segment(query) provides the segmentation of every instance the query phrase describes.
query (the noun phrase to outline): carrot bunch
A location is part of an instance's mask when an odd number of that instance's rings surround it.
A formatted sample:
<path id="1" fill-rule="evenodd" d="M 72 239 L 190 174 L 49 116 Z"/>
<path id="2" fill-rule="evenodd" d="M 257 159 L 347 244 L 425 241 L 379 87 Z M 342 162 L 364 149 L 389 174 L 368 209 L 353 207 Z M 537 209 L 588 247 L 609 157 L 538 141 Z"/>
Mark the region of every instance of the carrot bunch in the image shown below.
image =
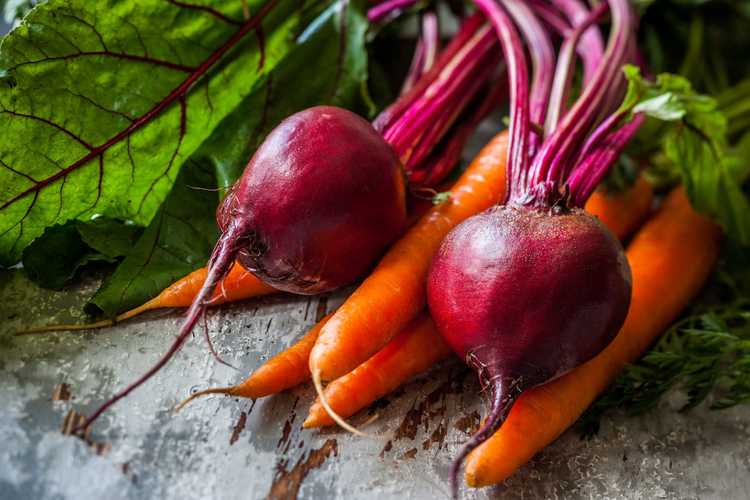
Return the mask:
<path id="1" fill-rule="evenodd" d="M 633 302 L 627 320 L 615 341 L 596 358 L 563 377 L 531 391 L 516 403 L 505 425 L 489 441 L 475 451 L 467 460 L 466 479 L 470 486 L 484 486 L 500 482 L 568 428 L 626 364 L 637 359 L 656 337 L 674 320 L 706 280 L 718 255 L 720 232 L 716 226 L 693 210 L 680 187 L 669 195 L 659 210 L 644 223 L 651 210 L 653 195 L 650 185 L 640 177 L 627 191 L 614 195 L 602 191 L 595 193 L 585 208 L 600 218 L 622 241 L 636 231 L 626 250 L 634 278 Z M 429 263 L 431 255 L 409 250 L 408 242 L 429 249 L 428 223 L 445 231 L 455 213 L 445 206 L 432 209 L 395 245 L 372 274 L 339 309 L 319 322 L 300 341 L 262 365 L 244 382 L 231 388 L 209 389 L 193 396 L 216 393 L 255 398 L 285 390 L 310 379 L 315 349 L 331 362 L 333 379 L 321 394 L 333 414 L 325 409 L 320 398 L 311 406 L 303 427 L 310 428 L 333 425 L 339 417 L 348 418 L 450 355 L 450 351 L 424 309 L 423 287 L 413 283 L 425 278 L 419 274 Z M 479 210 L 500 193 L 480 189 L 489 180 L 504 174 L 505 134 L 498 134 L 478 155 L 452 189 L 453 202 Z M 357 343 L 361 337 L 345 335 L 341 345 L 335 339 L 321 344 L 321 336 L 353 331 L 370 338 L 365 343 Z M 407 286 L 401 286 L 397 278 L 406 276 Z M 663 276 L 680 276 L 666 283 Z M 383 333 L 384 326 L 396 334 Z M 364 360 L 358 363 L 348 356 Z M 336 347 L 328 352 L 327 344 Z"/>
<path id="2" fill-rule="evenodd" d="M 255 399 L 275 394 L 310 380 L 314 374 L 330 382 L 311 407 L 303 427 L 310 428 L 328 426 L 353 415 L 450 355 L 451 351 L 437 331 L 426 309 L 424 285 L 430 262 L 444 235 L 462 220 L 497 203 L 504 194 L 507 133 L 499 133 L 479 153 L 451 189 L 449 200 L 426 211 L 380 261 L 378 266 L 339 309 L 322 319 L 299 341 L 266 362 L 242 382 L 234 386 L 208 389 L 190 396 L 179 408 L 198 397 L 212 393 Z M 681 189 L 673 191 L 656 214 L 639 227 L 650 214 L 654 196 L 650 184 L 641 177 L 629 188 L 621 193 L 595 192 L 585 207 L 623 240 L 637 231 L 626 251 L 634 276 L 633 303 L 625 325 L 615 341 L 599 356 L 565 376 L 529 392 L 517 402 L 504 426 L 486 443 L 472 453 L 467 462 L 466 479 L 470 486 L 492 485 L 504 479 L 570 426 L 626 363 L 635 360 L 674 319 L 703 284 L 718 254 L 719 231 L 711 222 L 694 212 Z M 205 267 L 176 282 L 151 301 L 118 317 L 117 322 L 158 307 L 187 307 L 205 280 Z M 214 295 L 211 305 L 265 295 L 275 291 L 236 264 Z M 43 327 L 39 331 L 110 326 L 111 322 L 100 322 L 92 325 Z M 679 280 L 665 283 L 662 276 L 680 276 Z M 652 305 L 659 300 L 664 304 L 656 310 Z"/>
<path id="3" fill-rule="evenodd" d="M 424 282 L 429 263 L 442 234 L 464 218 L 489 206 L 502 196 L 507 135 L 501 132 L 483 148 L 451 190 L 451 200 L 430 210 L 392 248 L 373 272 L 339 309 L 319 322 L 300 341 L 267 362 L 242 383 L 230 388 L 210 389 L 193 395 L 189 400 L 201 395 L 216 393 L 255 398 L 271 394 L 294 386 L 310 378 L 313 355 L 316 349 L 334 362 L 334 373 L 342 373 L 327 386 L 324 397 L 336 413 L 344 417 L 350 416 L 449 355 L 450 351 L 436 331 L 424 308 Z M 586 209 L 596 215 L 622 239 L 628 236 L 649 213 L 654 195 L 649 183 L 641 178 L 626 191 L 618 194 L 596 192 Z M 334 420 L 318 401 L 312 406 L 305 427 L 314 427 L 334 424 Z M 329 341 L 335 348 L 329 351 L 321 340 L 326 335 L 343 335 L 342 345 L 336 340 Z M 356 352 L 362 337 L 378 347 Z M 385 328 L 396 332 L 390 335 L 384 333 Z M 362 361 L 351 361 L 352 356 Z"/>
<path id="4" fill-rule="evenodd" d="M 632 305 L 625 324 L 613 343 L 597 357 L 561 378 L 528 392 L 514 406 L 506 423 L 492 438 L 470 455 L 465 473 L 467 484 L 477 487 L 495 484 L 506 478 L 569 427 L 627 363 L 635 361 L 679 314 L 705 282 L 718 256 L 721 233 L 717 226 L 693 210 L 682 189 L 677 187 L 666 199 L 658 211 L 638 229 L 627 248 L 627 255 L 633 271 L 634 288 Z M 353 415 L 450 355 L 450 350 L 436 330 L 428 314 L 421 308 L 395 336 L 373 355 L 350 371 L 332 381 L 326 388 L 323 395 L 329 408 L 338 416 L 346 418 Z M 243 383 L 232 388 L 205 391 L 201 394 L 216 392 L 254 398 L 284 390 L 310 379 L 311 372 L 306 360 L 314 350 L 315 341 L 337 313 L 333 313 L 321 321 L 297 343 L 265 363 Z M 653 195 L 649 183 L 639 180 L 627 191 L 615 196 L 597 192 L 587 208 L 624 239 L 641 224 L 650 211 Z M 464 176 L 475 175 L 477 166 L 494 160 L 494 167 L 501 169 L 505 166 L 492 153 L 505 143 L 505 134 L 500 134 L 482 150 Z M 303 427 L 310 428 L 334 425 L 335 419 L 318 400 L 311 407 Z M 668 281 L 663 276 L 679 277 Z"/>

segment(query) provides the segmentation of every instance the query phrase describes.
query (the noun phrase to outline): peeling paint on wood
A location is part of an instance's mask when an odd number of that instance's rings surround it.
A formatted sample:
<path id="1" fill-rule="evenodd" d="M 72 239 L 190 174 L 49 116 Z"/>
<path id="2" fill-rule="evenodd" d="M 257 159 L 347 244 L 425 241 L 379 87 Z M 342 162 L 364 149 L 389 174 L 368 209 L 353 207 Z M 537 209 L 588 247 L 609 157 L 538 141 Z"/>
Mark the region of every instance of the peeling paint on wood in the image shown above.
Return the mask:
<path id="1" fill-rule="evenodd" d="M 240 415 L 233 429 L 229 442 L 230 446 L 236 443 L 245 428 L 247 420 L 247 413 L 243 411 Z"/>
<path id="2" fill-rule="evenodd" d="M 336 439 L 328 439 L 321 448 L 311 450 L 305 459 L 300 458 L 296 465 L 289 471 L 283 470 L 279 471 L 271 487 L 271 489 L 267 497 L 270 500 L 293 500 L 297 498 L 301 484 L 312 470 L 319 468 L 331 454 L 338 457 L 338 447 Z"/>

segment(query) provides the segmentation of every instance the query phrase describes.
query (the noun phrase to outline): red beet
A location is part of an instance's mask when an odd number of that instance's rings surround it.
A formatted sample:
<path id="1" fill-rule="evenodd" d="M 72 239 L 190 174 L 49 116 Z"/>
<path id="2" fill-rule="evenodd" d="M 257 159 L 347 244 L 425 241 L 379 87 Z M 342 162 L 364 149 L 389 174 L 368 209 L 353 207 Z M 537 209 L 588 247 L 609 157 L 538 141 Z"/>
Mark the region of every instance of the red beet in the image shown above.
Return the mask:
<path id="1" fill-rule="evenodd" d="M 405 178 L 400 163 L 393 150 L 366 120 L 341 108 L 318 106 L 292 115 L 275 128 L 257 151 L 218 212 L 217 219 L 223 232 L 232 224 L 245 225 L 247 242 L 239 251 L 239 259 L 243 266 L 277 289 L 300 294 L 315 294 L 349 284 L 363 275 L 406 226 Z"/>
<path id="2" fill-rule="evenodd" d="M 501 383 L 515 385 L 519 381 L 527 388 L 557 377 L 596 355 L 611 341 L 622 323 L 629 307 L 631 283 L 629 267 L 620 243 L 597 219 L 576 208 L 561 214 L 538 211 L 516 206 L 495 207 L 464 221 L 447 236 L 433 262 L 428 284 L 428 300 L 434 318 L 442 334 L 456 353 L 479 371 L 481 379 L 486 383 L 499 377 Z"/>
<path id="3" fill-rule="evenodd" d="M 213 291 L 238 257 L 243 265 L 277 288 L 298 293 L 316 293 L 347 284 L 362 275 L 406 226 L 405 177 L 400 163 L 390 145 L 362 118 L 341 108 L 319 106 L 294 114 L 280 123 L 269 135 L 217 211 L 217 220 L 222 233 L 209 260 L 206 280 L 187 312 L 186 318 L 177 337 L 169 349 L 151 369 L 97 409 L 82 427 L 87 427 L 109 407 L 127 395 L 159 371 L 180 348 L 205 310 Z"/>
<path id="4" fill-rule="evenodd" d="M 631 290 L 630 269 L 620 244 L 598 220 L 576 208 L 561 214 L 515 206 L 493 208 L 460 224 L 445 239 L 433 262 L 428 282 L 429 307 L 439 331 L 456 353 L 478 372 L 482 386 L 490 391 L 492 403 L 485 425 L 467 444 L 454 462 L 452 476 L 455 480 L 461 461 L 472 449 L 492 435 L 502 423 L 516 398 L 524 390 L 558 377 L 598 354 L 616 335 L 628 312 Z"/>
<path id="5" fill-rule="evenodd" d="M 593 10 L 563 43 L 560 71 L 550 79 L 554 67 L 549 37 L 529 6 L 519 0 L 474 0 L 491 20 L 500 38 L 508 68 L 511 95 L 506 206 L 496 207 L 464 221 L 448 234 L 433 261 L 427 288 L 428 304 L 438 330 L 455 352 L 477 371 L 483 388 L 491 394 L 491 407 L 482 428 L 462 447 L 451 468 L 452 496 L 457 497 L 457 476 L 464 457 L 498 430 L 518 396 L 526 390 L 560 376 L 597 355 L 612 341 L 625 319 L 631 299 L 631 273 L 620 243 L 598 220 L 584 213 L 581 207 L 610 168 L 638 125 L 638 119 L 624 124 L 625 113 L 616 112 L 600 122 L 600 115 L 610 113 L 617 102 L 620 68 L 628 56 L 633 23 L 628 0 L 608 0 L 612 25 L 604 61 L 571 108 L 559 119 L 553 115 L 546 130 L 532 132 L 531 123 L 544 123 L 549 103 L 554 111 L 564 111 L 564 96 L 568 95 L 572 65 L 569 58 L 584 31 L 603 14 L 601 9 Z M 534 79 L 529 78 L 523 44 L 517 28 L 523 33 L 531 60 L 535 62 Z"/>

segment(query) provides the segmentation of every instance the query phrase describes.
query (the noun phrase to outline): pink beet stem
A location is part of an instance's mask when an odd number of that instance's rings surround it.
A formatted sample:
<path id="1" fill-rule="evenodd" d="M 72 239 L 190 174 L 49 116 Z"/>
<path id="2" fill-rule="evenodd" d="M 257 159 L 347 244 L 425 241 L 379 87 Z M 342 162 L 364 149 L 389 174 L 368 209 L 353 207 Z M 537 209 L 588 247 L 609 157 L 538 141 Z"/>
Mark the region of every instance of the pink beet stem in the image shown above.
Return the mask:
<path id="1" fill-rule="evenodd" d="M 555 66 L 555 53 L 548 33 L 527 5 L 519 0 L 506 0 L 505 5 L 523 34 L 531 57 L 532 71 L 529 110 L 531 123 L 540 124 L 544 123 L 549 101 Z M 529 157 L 533 157 L 543 138 L 543 134 L 532 134 L 529 139 Z M 525 178 L 528 173 L 524 172 L 524 184 L 528 183 Z"/>
<path id="2" fill-rule="evenodd" d="M 550 105 L 544 129 L 549 133 L 556 129 L 559 121 L 564 112 L 575 66 L 574 52 L 584 44 L 583 39 L 584 34 L 590 33 L 589 28 L 601 18 L 608 9 L 608 4 L 602 3 L 589 13 L 567 36 L 561 47 L 555 72 L 555 79 L 551 90 Z M 585 54 L 584 63 L 585 68 L 587 59 L 592 59 L 590 55 L 591 51 L 586 50 Z M 537 182 L 541 182 L 536 171 L 533 179 Z"/>
<path id="3" fill-rule="evenodd" d="M 600 110 L 609 88 L 617 77 L 621 77 L 620 68 L 624 60 L 629 42 L 632 23 L 632 16 L 627 0 L 610 0 L 610 10 L 612 14 L 612 28 L 603 62 L 592 81 L 587 85 L 582 94 L 573 107 L 565 116 L 558 127 L 545 143 L 534 161 L 534 171 L 549 181 L 562 184 L 576 147 L 580 144 Z"/>
<path id="4" fill-rule="evenodd" d="M 518 33 L 509 16 L 496 0 L 474 0 L 478 6 L 491 22 L 499 37 L 506 62 L 509 82 L 510 108 L 509 142 L 506 181 L 506 200 L 514 193 L 519 192 L 522 188 L 521 182 L 528 168 L 528 151 L 530 124 L 529 95 L 529 80 L 522 43 Z"/>

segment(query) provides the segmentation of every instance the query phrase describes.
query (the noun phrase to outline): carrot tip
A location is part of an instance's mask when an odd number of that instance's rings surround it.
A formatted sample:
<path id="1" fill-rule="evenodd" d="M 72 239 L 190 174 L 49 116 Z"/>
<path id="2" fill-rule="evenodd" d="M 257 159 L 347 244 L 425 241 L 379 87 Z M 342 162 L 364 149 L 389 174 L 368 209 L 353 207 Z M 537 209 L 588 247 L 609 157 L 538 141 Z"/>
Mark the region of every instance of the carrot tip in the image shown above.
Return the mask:
<path id="1" fill-rule="evenodd" d="M 231 387 L 211 388 L 200 391 L 195 393 L 191 395 L 176 406 L 173 410 L 175 414 L 179 413 L 185 406 L 195 399 L 202 396 L 212 394 L 221 394 L 230 395 L 234 391 L 235 387 Z"/>
<path id="2" fill-rule="evenodd" d="M 313 382 L 321 404 L 332 419 L 341 427 L 351 433 L 366 438 L 374 438 L 374 436 L 363 432 L 348 423 L 332 409 L 328 403 L 324 393 L 321 380 L 320 371 L 318 369 L 312 373 Z"/>
<path id="3" fill-rule="evenodd" d="M 110 320 L 104 320 L 99 322 L 84 324 L 52 325 L 47 325 L 14 332 L 13 336 L 23 336 L 35 334 L 78 331 L 96 329 L 108 327 L 114 325 L 116 321 Z"/>

